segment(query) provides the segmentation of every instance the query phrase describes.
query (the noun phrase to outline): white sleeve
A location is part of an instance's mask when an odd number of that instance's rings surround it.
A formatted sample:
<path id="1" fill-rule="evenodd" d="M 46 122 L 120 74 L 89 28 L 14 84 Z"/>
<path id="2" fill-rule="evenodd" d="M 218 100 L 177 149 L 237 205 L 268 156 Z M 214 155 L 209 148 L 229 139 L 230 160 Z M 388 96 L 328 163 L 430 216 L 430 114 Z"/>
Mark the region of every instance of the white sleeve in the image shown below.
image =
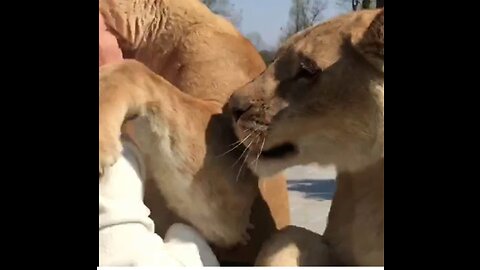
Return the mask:
<path id="1" fill-rule="evenodd" d="M 121 157 L 113 166 L 106 171 L 99 184 L 99 266 L 191 266 L 218 265 L 218 262 L 204 239 L 192 228 L 186 225 L 175 225 L 167 231 L 167 238 L 170 234 L 169 242 L 165 244 L 161 237 L 154 233 L 154 223 L 149 217 L 150 212 L 143 202 L 143 186 L 138 152 L 132 144 L 124 141 L 124 150 Z M 183 247 L 180 253 L 179 247 Z"/>

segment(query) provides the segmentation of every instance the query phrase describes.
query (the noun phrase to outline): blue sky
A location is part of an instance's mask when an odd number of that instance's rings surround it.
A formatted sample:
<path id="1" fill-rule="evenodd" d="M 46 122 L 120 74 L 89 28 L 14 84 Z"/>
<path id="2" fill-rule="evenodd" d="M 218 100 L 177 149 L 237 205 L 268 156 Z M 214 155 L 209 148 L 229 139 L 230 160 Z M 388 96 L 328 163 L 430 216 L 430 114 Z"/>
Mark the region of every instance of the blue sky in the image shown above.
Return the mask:
<path id="1" fill-rule="evenodd" d="M 289 11 L 291 4 L 291 0 L 230 0 L 237 10 L 242 10 L 242 19 L 240 29 L 242 33 L 247 34 L 251 32 L 259 32 L 263 40 L 270 46 L 274 46 L 277 44 L 280 33 L 280 28 L 287 24 Z M 327 3 L 327 9 L 325 10 L 323 19 L 327 19 L 339 14 L 344 13 L 346 9 L 338 6 L 338 0 L 325 0 Z"/>

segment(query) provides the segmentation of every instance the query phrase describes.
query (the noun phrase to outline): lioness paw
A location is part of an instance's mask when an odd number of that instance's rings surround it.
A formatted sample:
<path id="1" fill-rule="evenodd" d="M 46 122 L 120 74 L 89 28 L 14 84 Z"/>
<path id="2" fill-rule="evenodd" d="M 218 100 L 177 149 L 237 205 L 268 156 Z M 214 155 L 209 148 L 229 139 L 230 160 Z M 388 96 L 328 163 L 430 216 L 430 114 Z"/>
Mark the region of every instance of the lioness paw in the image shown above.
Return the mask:
<path id="1" fill-rule="evenodd" d="M 102 128 L 100 128 L 99 141 L 99 170 L 100 176 L 104 174 L 105 169 L 113 165 L 118 159 L 122 151 L 122 145 L 120 139 L 120 131 L 114 135 L 108 132 L 102 132 Z"/>

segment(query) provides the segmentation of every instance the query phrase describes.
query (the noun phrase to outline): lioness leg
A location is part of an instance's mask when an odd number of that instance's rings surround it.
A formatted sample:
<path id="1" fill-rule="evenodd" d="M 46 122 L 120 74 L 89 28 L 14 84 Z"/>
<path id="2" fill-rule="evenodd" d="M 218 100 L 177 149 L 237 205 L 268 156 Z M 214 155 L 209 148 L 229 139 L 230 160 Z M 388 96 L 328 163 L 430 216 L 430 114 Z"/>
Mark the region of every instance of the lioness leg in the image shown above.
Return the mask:
<path id="1" fill-rule="evenodd" d="M 294 226 L 288 226 L 273 235 L 269 240 L 264 243 L 254 265 L 261 266 L 324 266 L 331 265 L 330 252 L 328 247 L 323 241 L 322 236 L 306 229 Z"/>
<path id="2" fill-rule="evenodd" d="M 121 152 L 122 148 L 120 141 L 121 128 L 125 121 L 140 116 L 148 116 L 148 106 L 153 104 L 157 108 L 164 106 L 169 108 L 174 107 L 181 109 L 183 107 L 190 109 L 198 107 L 198 111 L 210 111 L 205 109 L 206 105 L 204 101 L 198 100 L 182 92 L 172 85 L 166 80 L 153 72 L 141 63 L 134 60 L 126 60 L 120 63 L 101 67 L 100 69 L 99 118 L 99 169 L 101 174 L 104 168 L 113 164 L 118 158 Z M 160 121 L 163 119 L 155 119 Z"/>

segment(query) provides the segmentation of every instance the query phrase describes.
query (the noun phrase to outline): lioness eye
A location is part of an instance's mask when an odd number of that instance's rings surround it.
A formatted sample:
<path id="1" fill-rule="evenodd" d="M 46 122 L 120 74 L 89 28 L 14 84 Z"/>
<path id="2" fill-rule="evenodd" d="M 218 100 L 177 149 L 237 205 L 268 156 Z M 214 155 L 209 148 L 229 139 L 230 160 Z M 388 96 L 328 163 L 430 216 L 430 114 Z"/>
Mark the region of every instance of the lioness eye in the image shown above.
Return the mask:
<path id="1" fill-rule="evenodd" d="M 295 78 L 300 79 L 300 78 L 304 78 L 309 79 L 314 77 L 318 74 L 322 72 L 322 70 L 312 61 L 305 60 L 300 63 L 300 67 L 297 74 L 296 74 Z"/>

